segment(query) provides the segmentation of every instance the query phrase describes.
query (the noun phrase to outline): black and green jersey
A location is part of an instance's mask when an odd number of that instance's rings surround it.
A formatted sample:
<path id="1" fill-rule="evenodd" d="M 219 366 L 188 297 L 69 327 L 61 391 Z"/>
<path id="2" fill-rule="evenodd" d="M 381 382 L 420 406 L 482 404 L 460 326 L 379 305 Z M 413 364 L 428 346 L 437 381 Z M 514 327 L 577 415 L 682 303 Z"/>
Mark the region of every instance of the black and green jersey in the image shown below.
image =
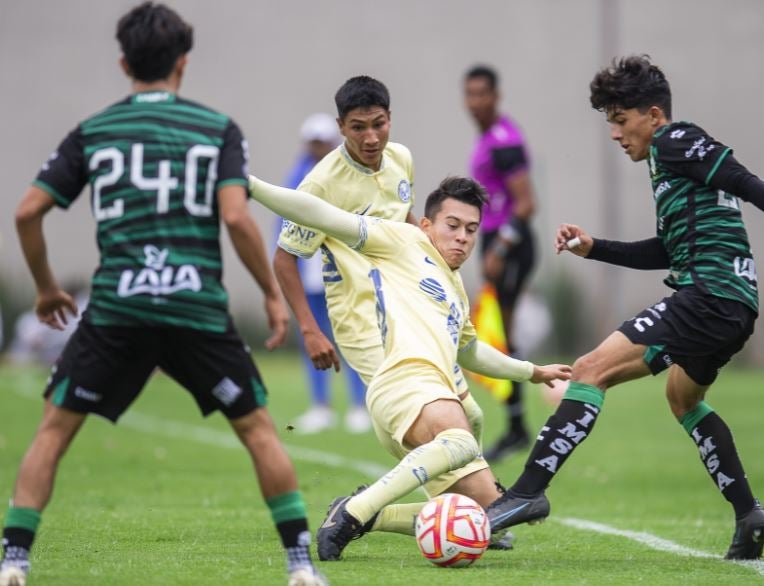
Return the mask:
<path id="1" fill-rule="evenodd" d="M 59 206 L 67 209 L 88 183 L 91 189 L 91 208 L 96 221 L 100 263 L 93 277 L 90 305 L 84 317 L 96 325 L 140 326 L 144 325 L 184 327 L 224 333 L 228 319 L 228 296 L 221 282 L 222 270 L 217 190 L 226 185 L 247 185 L 247 146 L 238 127 L 229 117 L 169 93 L 153 91 L 135 94 L 84 121 L 66 137 L 41 170 L 34 184 L 48 192 Z"/>
<path id="2" fill-rule="evenodd" d="M 670 260 L 670 272 L 664 282 L 673 289 L 692 284 L 715 296 L 740 301 L 758 313 L 757 276 L 748 238 L 742 218 L 738 198 L 714 187 L 714 175 L 725 157 L 732 152 L 730 148 L 715 140 L 699 127 L 689 122 L 676 122 L 661 128 L 655 133 L 650 147 L 648 160 L 657 214 L 657 234 L 662 241 Z"/>

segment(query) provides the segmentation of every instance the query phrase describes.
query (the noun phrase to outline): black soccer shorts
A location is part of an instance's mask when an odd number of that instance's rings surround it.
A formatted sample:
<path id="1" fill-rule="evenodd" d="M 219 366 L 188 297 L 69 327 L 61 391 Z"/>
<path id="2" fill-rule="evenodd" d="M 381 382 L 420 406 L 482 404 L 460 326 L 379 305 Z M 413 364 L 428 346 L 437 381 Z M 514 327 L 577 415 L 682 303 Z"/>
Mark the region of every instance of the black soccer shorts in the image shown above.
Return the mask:
<path id="1" fill-rule="evenodd" d="M 617 328 L 633 343 L 648 346 L 643 358 L 653 374 L 657 374 L 676 363 L 683 368 L 689 377 L 699 385 L 710 385 L 717 378 L 718 372 L 744 345 L 753 332 L 757 314 L 743 303 L 711 295 L 691 285 L 680 289 L 674 294 L 647 308 Z"/>
<path id="2" fill-rule="evenodd" d="M 226 333 L 213 333 L 185 328 L 155 328 L 96 326 L 84 318 L 79 324 L 54 367 L 44 393 L 56 405 L 81 413 L 95 413 L 115 422 L 137 397 L 155 368 L 160 368 L 190 392 L 205 416 L 218 409 L 229 419 L 241 417 L 266 404 L 266 389 L 247 347 L 239 336 L 230 320 Z"/>

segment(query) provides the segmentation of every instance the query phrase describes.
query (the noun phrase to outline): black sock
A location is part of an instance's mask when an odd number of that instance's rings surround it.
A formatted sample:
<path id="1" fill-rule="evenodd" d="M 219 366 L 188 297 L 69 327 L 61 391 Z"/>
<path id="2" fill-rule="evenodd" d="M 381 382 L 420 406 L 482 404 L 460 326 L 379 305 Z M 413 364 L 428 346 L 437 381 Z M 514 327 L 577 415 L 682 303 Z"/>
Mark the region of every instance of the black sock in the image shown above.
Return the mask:
<path id="1" fill-rule="evenodd" d="M 726 423 L 704 402 L 700 402 L 697 407 L 683 416 L 680 422 L 698 447 L 701 459 L 713 481 L 726 500 L 732 504 L 737 519 L 743 518 L 754 506 L 755 500 L 736 449 L 732 435 Z"/>
<path id="2" fill-rule="evenodd" d="M 596 387 L 573 381 L 570 385 L 556 412 L 546 421 L 527 460 L 522 474 L 510 489 L 514 495 L 535 495 L 544 491 L 572 452 L 589 434 L 600 411 L 604 398 L 604 393 Z"/>
<path id="3" fill-rule="evenodd" d="M 276 526 L 287 554 L 288 571 L 292 571 L 298 567 L 311 565 L 311 560 L 309 552 L 309 548 L 311 537 L 308 527 L 307 520 L 303 519 L 290 520 L 279 523 Z"/>

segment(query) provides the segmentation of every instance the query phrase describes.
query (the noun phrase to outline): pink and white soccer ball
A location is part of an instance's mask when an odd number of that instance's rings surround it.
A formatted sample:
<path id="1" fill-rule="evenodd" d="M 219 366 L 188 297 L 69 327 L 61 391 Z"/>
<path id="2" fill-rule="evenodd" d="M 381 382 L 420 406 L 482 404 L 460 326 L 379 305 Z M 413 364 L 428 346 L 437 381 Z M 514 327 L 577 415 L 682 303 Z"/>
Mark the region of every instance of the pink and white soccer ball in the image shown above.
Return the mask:
<path id="1" fill-rule="evenodd" d="M 481 557 L 489 545 L 491 536 L 489 520 L 483 508 L 471 498 L 463 495 L 445 493 L 429 501 L 422 509 L 417 517 L 415 527 L 417 544 L 424 557 L 434 564 L 445 567 L 466 567 Z"/>

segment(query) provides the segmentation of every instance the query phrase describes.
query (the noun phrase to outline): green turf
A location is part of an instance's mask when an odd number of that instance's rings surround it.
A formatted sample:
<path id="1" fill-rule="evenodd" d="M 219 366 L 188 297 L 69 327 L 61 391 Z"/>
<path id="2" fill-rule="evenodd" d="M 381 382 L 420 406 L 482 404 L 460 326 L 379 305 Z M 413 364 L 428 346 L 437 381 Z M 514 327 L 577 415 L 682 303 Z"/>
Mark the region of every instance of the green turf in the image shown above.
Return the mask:
<path id="1" fill-rule="evenodd" d="M 36 543 L 29 585 L 86 585 L 285 584 L 284 561 L 268 512 L 262 501 L 246 454 L 236 446 L 224 420 L 217 415 L 202 421 L 190 397 L 162 375 L 155 376 L 122 424 L 115 426 L 95 418 L 88 422 L 63 462 L 51 505 L 45 512 Z M 713 558 L 688 557 L 650 548 L 631 539 L 573 528 L 561 521 L 574 517 L 623 530 L 648 533 L 688 548 L 718 555 L 726 550 L 732 531 L 732 513 L 703 470 L 694 445 L 668 412 L 662 392 L 664 376 L 625 385 L 610 393 L 591 439 L 578 450 L 548 492 L 553 505 L 553 516 L 542 526 L 516 528 L 516 550 L 509 552 L 489 552 L 470 569 L 439 569 L 421 559 L 412 538 L 374 533 L 349 545 L 344 561 L 320 564 L 333 585 L 436 583 L 440 586 L 471 584 L 748 584 L 764 581 L 761 567 L 747 567 Z M 357 470 L 316 461 L 316 450 L 358 461 L 387 466 L 392 463 L 371 434 L 351 437 L 340 430 L 303 437 L 285 429 L 308 404 L 296 356 L 286 353 L 257 357 L 270 392 L 271 411 L 294 458 L 314 529 L 320 522 L 330 499 L 372 479 Z M 0 514 L 4 515 L 18 463 L 34 431 L 41 409 L 40 393 L 46 372 L 0 366 Z M 731 425 L 753 486 L 764 491 L 764 464 L 759 456 L 764 383 L 762 372 L 730 370 L 723 372 L 708 401 Z M 500 432 L 501 407 L 479 390 L 476 394 L 485 410 L 488 442 Z M 538 428 L 551 410 L 531 389 L 528 408 L 533 426 Z M 521 470 L 523 458 L 517 457 L 496 467 L 497 476 L 509 484 Z M 336 392 L 337 403 L 344 409 L 344 392 Z"/>

